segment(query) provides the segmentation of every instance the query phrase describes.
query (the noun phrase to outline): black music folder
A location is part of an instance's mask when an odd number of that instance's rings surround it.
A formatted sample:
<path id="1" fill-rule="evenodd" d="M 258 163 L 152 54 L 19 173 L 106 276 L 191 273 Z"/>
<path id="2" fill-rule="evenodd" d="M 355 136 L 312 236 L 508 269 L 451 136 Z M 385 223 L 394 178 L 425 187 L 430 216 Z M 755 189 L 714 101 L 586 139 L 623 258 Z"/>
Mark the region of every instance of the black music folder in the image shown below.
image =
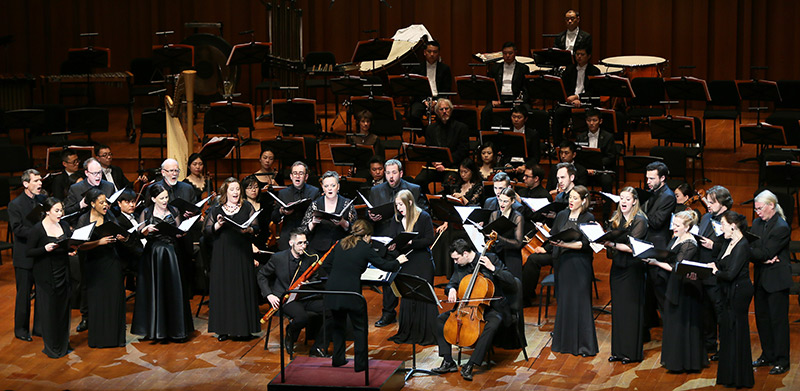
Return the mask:
<path id="1" fill-rule="evenodd" d="M 322 220 L 338 221 L 342 219 L 345 212 L 348 212 L 350 207 L 355 199 L 352 199 L 346 203 L 341 212 L 337 213 L 332 213 L 320 210 L 314 210 L 313 213 L 314 217 L 318 217 Z"/>
<path id="2" fill-rule="evenodd" d="M 281 199 L 271 192 L 266 192 L 269 194 L 275 199 L 279 207 L 283 207 L 286 210 L 305 210 L 308 206 L 308 205 L 312 200 L 308 198 L 304 198 L 300 200 L 294 201 L 287 204 L 282 201 Z"/>
<path id="3" fill-rule="evenodd" d="M 196 203 L 192 203 L 180 198 L 177 198 L 170 203 L 170 205 L 178 209 L 182 213 L 188 212 L 192 214 L 199 214 L 204 204 L 209 201 L 212 196 L 209 196 L 204 199 Z"/>
<path id="4" fill-rule="evenodd" d="M 592 223 L 583 223 L 579 224 L 579 228 L 583 233 L 591 242 L 600 243 L 605 242 L 624 243 L 628 243 L 627 230 L 613 229 L 605 232 L 599 223 L 594 222 Z"/>
<path id="5" fill-rule="evenodd" d="M 374 206 L 366 199 L 360 191 L 358 193 L 367 206 L 367 212 L 381 217 L 378 221 L 381 221 L 394 216 L 395 210 L 394 201 L 389 202 L 385 204 Z"/>
<path id="6" fill-rule="evenodd" d="M 710 264 L 705 264 L 687 260 L 682 260 L 677 263 L 675 272 L 679 275 L 684 276 L 690 273 L 696 273 L 698 280 L 706 279 L 712 275 L 712 269 Z"/>
<path id="7" fill-rule="evenodd" d="M 224 220 L 225 220 L 229 223 L 241 229 L 246 229 L 255 221 L 258 216 L 263 210 L 263 209 L 257 211 L 250 216 L 248 220 L 241 224 L 233 220 L 224 213 L 221 214 Z"/>
<path id="8" fill-rule="evenodd" d="M 94 234 L 98 237 L 102 238 L 103 237 L 120 235 L 127 238 L 130 234 L 130 232 L 116 223 L 112 221 L 105 221 L 102 225 L 96 226 L 94 230 Z"/>
<path id="9" fill-rule="evenodd" d="M 489 235 L 492 231 L 496 232 L 500 234 L 507 232 L 514 229 L 517 226 L 507 218 L 501 215 L 494 221 L 490 223 L 483 227 L 481 231 L 486 235 Z"/>
<path id="10" fill-rule="evenodd" d="M 569 228 L 555 234 L 551 234 L 547 237 L 547 241 L 560 241 L 565 243 L 581 241 L 583 235 L 579 231 L 574 228 Z M 539 230 L 543 233 L 544 231 Z"/>
<path id="11" fill-rule="evenodd" d="M 89 241 L 91 239 L 94 228 L 95 228 L 96 222 L 92 222 L 84 226 L 74 230 L 69 237 L 64 237 L 56 242 L 59 248 L 63 248 L 74 247 Z"/>
<path id="12" fill-rule="evenodd" d="M 159 233 L 169 236 L 176 237 L 187 233 L 194 224 L 202 215 L 197 215 L 193 217 L 185 220 L 178 226 L 173 225 L 163 221 L 159 223 L 155 226 Z"/>

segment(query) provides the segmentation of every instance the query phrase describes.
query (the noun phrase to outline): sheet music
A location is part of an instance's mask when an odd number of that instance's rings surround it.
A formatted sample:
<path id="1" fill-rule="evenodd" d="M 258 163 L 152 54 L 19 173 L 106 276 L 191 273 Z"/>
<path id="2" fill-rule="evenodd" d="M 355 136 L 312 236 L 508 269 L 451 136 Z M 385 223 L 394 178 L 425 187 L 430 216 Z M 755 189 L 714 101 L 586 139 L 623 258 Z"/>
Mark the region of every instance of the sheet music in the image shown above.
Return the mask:
<path id="1" fill-rule="evenodd" d="M 123 188 L 118 190 L 112 195 L 112 196 L 107 199 L 109 200 L 107 200 L 109 204 L 113 204 L 118 198 L 122 193 L 125 188 Z"/>
<path id="2" fill-rule="evenodd" d="M 209 195 L 209 196 L 202 200 L 194 204 L 199 208 L 202 208 L 203 205 L 210 200 L 213 196 L 214 195 Z"/>
<path id="3" fill-rule="evenodd" d="M 655 247 L 649 243 L 635 238 L 631 236 L 629 236 L 631 247 L 634 256 L 637 257 L 644 252 Z"/>
<path id="4" fill-rule="evenodd" d="M 244 229 L 248 228 L 261 212 L 263 209 L 259 210 L 252 214 L 249 219 L 243 223 L 241 224 L 240 224 L 236 222 L 226 215 L 222 214 L 223 218 L 234 225 L 242 229 Z"/>
<path id="5" fill-rule="evenodd" d="M 548 198 L 529 198 L 521 197 L 521 200 L 526 204 L 535 212 L 551 203 L 546 199 Z"/>
<path id="6" fill-rule="evenodd" d="M 375 268 L 370 265 L 361 275 L 360 278 L 363 281 L 377 281 L 375 282 L 385 281 L 388 276 L 390 272 L 385 271 Z"/>
<path id="7" fill-rule="evenodd" d="M 606 197 L 613 201 L 613 202 L 618 204 L 620 200 L 620 197 L 617 195 L 609 193 L 603 192 L 602 191 L 599 193 Z"/>
<path id="8" fill-rule="evenodd" d="M 586 236 L 591 242 L 593 242 L 605 234 L 605 232 L 599 223 L 589 223 L 587 224 L 579 224 L 579 228 Z"/>
<path id="9" fill-rule="evenodd" d="M 599 243 L 595 243 L 593 242 L 588 244 L 590 245 L 590 246 L 594 252 L 595 253 L 597 253 L 605 248 L 605 246 Z"/>
<path id="10" fill-rule="evenodd" d="M 463 223 L 467 221 L 470 214 L 475 210 L 481 208 L 478 206 L 454 206 L 455 209 L 458 213 Z"/>
<path id="11" fill-rule="evenodd" d="M 357 191 L 360 197 L 362 198 L 366 205 L 368 209 L 369 209 L 373 208 L 372 204 L 368 201 L 366 197 L 364 197 L 362 193 L 359 191 Z"/>
<path id="12" fill-rule="evenodd" d="M 478 253 L 482 253 L 485 249 L 485 245 L 484 236 L 476 226 L 472 225 L 464 225 L 463 228 L 467 233 L 470 240 Z"/>
<path id="13" fill-rule="evenodd" d="M 710 264 L 696 262 L 688 260 L 683 260 L 679 262 L 690 266 L 700 267 L 709 269 L 713 269 L 712 268 Z"/>
<path id="14" fill-rule="evenodd" d="M 144 221 L 140 222 L 131 228 L 126 231 L 130 234 L 137 230 L 144 224 Z"/>
<path id="15" fill-rule="evenodd" d="M 383 236 L 372 236 L 371 239 L 375 241 L 379 242 L 385 245 L 387 245 L 392 239 L 391 237 Z"/>
<path id="16" fill-rule="evenodd" d="M 183 221 L 178 227 L 181 231 L 186 232 L 188 231 L 201 216 L 202 215 L 197 215 L 192 217 L 188 219 Z"/>
<path id="17" fill-rule="evenodd" d="M 538 222 L 534 223 L 534 224 L 539 232 L 546 238 L 550 238 L 551 235 L 550 234 L 544 227 L 542 223 Z"/>
<path id="18" fill-rule="evenodd" d="M 268 194 L 274 198 L 280 205 L 281 207 L 286 208 L 287 206 L 281 199 L 271 192 L 267 192 L 267 194 Z"/>
<path id="19" fill-rule="evenodd" d="M 89 241 L 92 232 L 95 226 L 96 222 L 91 223 L 86 225 L 73 231 L 71 238 L 78 241 L 85 241 L 83 242 Z"/>
<path id="20" fill-rule="evenodd" d="M 699 235 L 699 227 L 696 225 L 695 225 L 689 230 L 689 234 L 690 233 L 694 235 Z"/>

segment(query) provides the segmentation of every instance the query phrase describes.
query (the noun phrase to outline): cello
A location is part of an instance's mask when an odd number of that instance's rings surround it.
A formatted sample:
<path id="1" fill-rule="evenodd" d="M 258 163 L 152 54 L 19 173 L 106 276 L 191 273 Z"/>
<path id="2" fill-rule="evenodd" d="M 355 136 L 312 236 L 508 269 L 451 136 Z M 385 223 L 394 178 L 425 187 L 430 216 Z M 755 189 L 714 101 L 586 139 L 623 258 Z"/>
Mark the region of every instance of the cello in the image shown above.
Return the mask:
<path id="1" fill-rule="evenodd" d="M 535 253 L 535 249 L 542 246 L 546 243 L 546 239 L 542 233 L 538 230 L 534 230 L 533 235 L 530 239 L 527 235 L 524 239 L 526 243 L 521 250 L 522 260 L 523 267 L 525 264 L 529 256 Z M 550 233 L 550 228 L 546 225 L 542 225 L 542 227 L 546 232 Z"/>
<path id="2" fill-rule="evenodd" d="M 482 332 L 486 323 L 483 316 L 484 308 L 492 298 L 494 294 L 494 283 L 480 273 L 480 260 L 496 241 L 497 235 L 493 233 L 480 256 L 473 272 L 460 280 L 458 291 L 458 306 L 450 315 L 445 323 L 443 332 L 446 341 L 452 345 L 467 347 L 475 345 Z"/>

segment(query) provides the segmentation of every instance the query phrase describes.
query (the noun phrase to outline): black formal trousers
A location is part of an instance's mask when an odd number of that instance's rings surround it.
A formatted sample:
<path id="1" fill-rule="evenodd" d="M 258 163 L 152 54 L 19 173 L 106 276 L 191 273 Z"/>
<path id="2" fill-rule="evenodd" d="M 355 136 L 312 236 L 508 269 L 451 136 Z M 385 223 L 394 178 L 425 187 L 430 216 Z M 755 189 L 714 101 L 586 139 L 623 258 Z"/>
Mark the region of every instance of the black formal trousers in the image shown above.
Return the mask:
<path id="1" fill-rule="evenodd" d="M 503 318 L 502 313 L 488 306 L 484 311 L 484 319 L 486 322 L 483 331 L 474 346 L 472 354 L 468 362 L 469 364 L 480 365 L 488 350 L 491 346 L 495 334 L 503 322 Z M 437 320 L 438 326 L 436 329 L 436 337 L 438 345 L 439 356 L 448 361 L 452 361 L 452 345 L 444 338 L 444 328 L 445 324 L 453 310 L 440 314 Z"/>
<path id="2" fill-rule="evenodd" d="M 346 359 L 345 354 L 346 348 L 345 342 L 346 322 L 349 317 L 353 328 L 354 338 L 354 368 L 356 372 L 364 371 L 367 367 L 368 363 L 368 342 L 366 324 L 367 313 L 365 309 L 342 308 L 337 310 L 331 310 L 331 314 L 333 319 L 332 332 L 332 339 L 334 348 L 333 353 L 332 366 L 342 366 L 346 364 Z"/>
<path id="3" fill-rule="evenodd" d="M 297 337 L 302 329 L 309 325 L 310 318 L 316 314 L 324 317 L 324 306 L 321 299 L 310 299 L 306 300 L 295 300 L 289 303 L 283 305 L 282 309 L 285 315 L 289 317 L 292 321 L 286 327 L 287 331 L 291 331 L 294 340 L 291 342 L 296 342 Z M 327 349 L 327 338 L 323 338 L 318 334 L 313 337 L 315 340 L 314 347 L 318 347 L 322 350 Z M 307 330 L 306 333 L 308 337 L 312 337 Z M 329 321 L 326 325 L 331 325 Z"/>
<path id="4" fill-rule="evenodd" d="M 14 332 L 16 337 L 23 338 L 30 336 L 31 296 L 34 280 L 32 269 L 28 269 L 15 267 L 16 293 L 15 309 Z M 35 318 L 34 320 L 34 335 L 38 334 L 37 332 L 38 326 Z"/>
<path id="5" fill-rule="evenodd" d="M 790 349 L 788 313 L 789 303 L 789 289 L 770 292 L 764 289 L 763 284 L 755 287 L 754 302 L 756 323 L 762 350 L 761 357 L 774 366 L 779 365 L 788 368 L 790 363 Z"/>
<path id="6" fill-rule="evenodd" d="M 551 253 L 535 253 L 529 256 L 522 270 L 522 276 L 523 298 L 524 302 L 532 300 L 536 295 L 536 291 L 539 281 L 541 273 L 541 268 L 545 266 L 553 266 L 553 258 Z"/>

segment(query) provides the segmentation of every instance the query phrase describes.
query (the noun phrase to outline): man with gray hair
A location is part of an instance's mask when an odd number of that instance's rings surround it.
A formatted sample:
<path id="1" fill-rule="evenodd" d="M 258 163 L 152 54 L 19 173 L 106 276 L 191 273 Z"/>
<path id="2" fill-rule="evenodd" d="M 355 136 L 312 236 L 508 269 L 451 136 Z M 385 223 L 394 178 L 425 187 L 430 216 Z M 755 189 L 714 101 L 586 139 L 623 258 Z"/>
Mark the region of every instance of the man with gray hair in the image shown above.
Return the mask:
<path id="1" fill-rule="evenodd" d="M 423 194 L 427 193 L 429 183 L 435 181 L 442 182 L 445 177 L 445 168 L 457 169 L 462 161 L 469 156 L 469 131 L 466 125 L 460 122 L 451 119 L 453 109 L 453 105 L 451 101 L 447 99 L 438 99 L 436 106 L 437 121 L 426 129 L 425 136 L 426 146 L 444 147 L 450 150 L 452 162 L 429 162 L 427 166 L 433 169 L 423 169 L 415 179 L 415 181 L 421 188 Z"/>
<path id="2" fill-rule="evenodd" d="M 42 203 L 44 196 L 40 195 L 42 184 L 42 178 L 39 172 L 33 168 L 24 171 L 21 178 L 24 191 L 8 204 L 9 226 L 14 235 L 13 257 L 16 285 L 16 297 L 14 318 L 14 334 L 16 338 L 25 341 L 32 341 L 30 330 L 30 313 L 32 288 L 34 284 L 33 269 L 33 259 L 27 256 L 28 247 L 27 242 L 30 229 L 42 218 L 37 218 L 35 222 L 27 217 L 34 209 L 38 203 Z M 36 320 L 34 320 L 34 332 L 38 329 Z"/>
<path id="3" fill-rule="evenodd" d="M 64 205 L 64 211 L 65 215 L 69 215 L 88 207 L 84 199 L 84 195 L 92 188 L 97 188 L 103 192 L 108 198 L 115 192 L 115 188 L 113 184 L 101 178 L 103 174 L 101 163 L 93 157 L 86 160 L 83 165 L 86 179 L 84 181 L 78 182 L 70 186 Z"/>
<path id="4" fill-rule="evenodd" d="M 178 181 L 180 170 L 178 162 L 174 159 L 168 158 L 162 163 L 161 168 L 162 180 L 156 183 L 161 185 L 168 193 L 170 202 L 174 201 L 177 197 L 191 203 L 195 203 L 198 201 L 195 193 L 191 185 L 184 182 Z"/>

